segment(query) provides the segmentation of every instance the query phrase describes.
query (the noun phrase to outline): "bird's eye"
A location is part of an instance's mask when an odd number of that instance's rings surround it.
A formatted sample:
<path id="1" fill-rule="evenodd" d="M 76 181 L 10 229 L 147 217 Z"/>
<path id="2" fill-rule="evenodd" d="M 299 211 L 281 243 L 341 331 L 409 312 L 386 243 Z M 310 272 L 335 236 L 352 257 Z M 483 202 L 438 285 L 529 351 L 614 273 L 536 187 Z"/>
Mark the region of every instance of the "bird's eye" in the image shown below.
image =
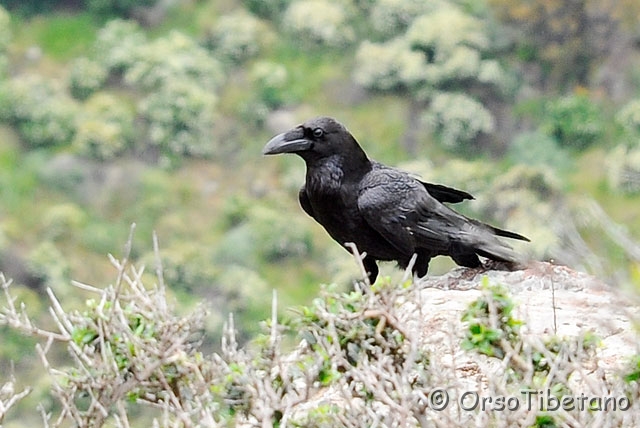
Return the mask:
<path id="1" fill-rule="evenodd" d="M 321 138 L 324 134 L 324 130 L 320 128 L 315 128 L 313 131 L 313 136 L 316 138 Z"/>

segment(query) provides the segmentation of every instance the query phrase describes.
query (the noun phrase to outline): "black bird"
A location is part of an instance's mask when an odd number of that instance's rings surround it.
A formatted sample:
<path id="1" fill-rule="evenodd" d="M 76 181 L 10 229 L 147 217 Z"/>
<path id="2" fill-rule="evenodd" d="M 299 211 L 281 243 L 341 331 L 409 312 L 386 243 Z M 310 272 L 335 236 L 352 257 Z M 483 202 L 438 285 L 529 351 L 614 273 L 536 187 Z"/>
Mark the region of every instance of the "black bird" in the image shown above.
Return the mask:
<path id="1" fill-rule="evenodd" d="M 529 241 L 525 236 L 499 229 L 459 214 L 442 203 L 456 203 L 473 198 L 469 193 L 441 185 L 422 182 L 404 172 L 369 159 L 356 140 L 345 127 L 333 118 L 319 116 L 271 139 L 263 149 L 263 154 L 295 153 L 306 162 L 306 181 L 299 192 L 299 200 L 304 211 L 322 225 L 333 239 L 346 248 L 346 243 L 354 243 L 360 252 L 366 253 L 363 262 L 373 285 L 378 274 L 377 261 L 397 261 L 400 267 L 406 269 L 413 255 L 418 255 L 412 269 L 420 277 L 426 275 L 431 257 L 448 254 L 459 266 L 480 267 L 479 255 L 494 260 L 517 264 L 522 260 L 511 247 L 497 239 L 495 235 L 520 240 Z"/>

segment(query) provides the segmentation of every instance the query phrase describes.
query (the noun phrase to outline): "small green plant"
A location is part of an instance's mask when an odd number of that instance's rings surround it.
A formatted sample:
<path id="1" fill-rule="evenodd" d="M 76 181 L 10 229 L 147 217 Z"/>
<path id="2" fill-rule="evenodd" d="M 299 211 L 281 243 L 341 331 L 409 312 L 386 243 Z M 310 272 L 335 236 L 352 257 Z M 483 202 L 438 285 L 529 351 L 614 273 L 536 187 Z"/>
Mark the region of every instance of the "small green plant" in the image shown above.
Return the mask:
<path id="1" fill-rule="evenodd" d="M 558 426 L 553 416 L 544 414 L 545 415 L 540 415 L 536 416 L 535 423 L 530 427 L 533 428 L 557 428 Z"/>
<path id="2" fill-rule="evenodd" d="M 480 353 L 501 358 L 506 355 L 505 342 L 513 344 L 519 339 L 519 331 L 523 322 L 513 317 L 514 304 L 510 297 L 506 288 L 499 285 L 489 285 L 488 277 L 484 277 L 482 286 L 483 295 L 469 306 L 462 316 L 462 321 L 470 323 L 462 346 L 466 350 L 474 349 Z"/>
<path id="3" fill-rule="evenodd" d="M 629 383 L 634 382 L 638 382 L 640 379 L 640 355 L 635 355 L 637 356 L 632 357 L 629 366 L 629 370 L 623 377 L 625 381 Z"/>

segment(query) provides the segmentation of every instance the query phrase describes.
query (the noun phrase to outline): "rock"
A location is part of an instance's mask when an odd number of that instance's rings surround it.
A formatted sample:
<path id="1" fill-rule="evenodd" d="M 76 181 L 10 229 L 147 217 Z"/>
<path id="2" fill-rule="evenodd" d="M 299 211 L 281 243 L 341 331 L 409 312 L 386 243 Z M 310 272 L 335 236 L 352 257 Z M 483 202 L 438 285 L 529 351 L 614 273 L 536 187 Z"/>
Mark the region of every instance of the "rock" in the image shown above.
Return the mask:
<path id="1" fill-rule="evenodd" d="M 430 277 L 417 281 L 404 291 L 392 291 L 385 295 L 384 289 L 368 295 L 373 301 L 362 311 L 363 317 L 372 312 L 382 314 L 377 322 L 392 326 L 403 335 L 404 354 L 388 350 L 389 333 L 357 338 L 357 347 L 373 345 L 370 357 L 360 355 L 361 360 L 345 368 L 339 380 L 318 392 L 292 412 L 292 419 L 304 424 L 314 422 L 307 417 L 319 406 L 332 409 L 343 426 L 445 426 L 456 427 L 479 426 L 535 426 L 540 416 L 552 418 L 549 426 L 640 426 L 640 395 L 637 384 L 623 381 L 621 374 L 629 370 L 628 359 L 638 355 L 638 334 L 634 326 L 640 304 L 591 276 L 565 267 L 542 262 L 532 262 L 525 269 L 514 271 L 487 269 L 457 268 L 442 276 Z M 464 349 L 463 343 L 470 326 L 461 318 L 472 303 L 482 297 L 486 299 L 493 294 L 483 284 L 505 286 L 514 305 L 513 317 L 524 322 L 514 343 L 508 342 L 504 357 L 487 356 L 476 349 Z M 421 349 L 429 357 L 427 366 L 412 361 Z M 344 353 L 333 354 L 329 348 L 329 361 L 344 361 Z M 561 399 L 571 400 L 572 406 L 554 407 Z M 599 337 L 594 351 L 586 338 Z"/>
<path id="2" fill-rule="evenodd" d="M 526 322 L 523 334 L 538 336 L 554 335 L 576 337 L 587 332 L 593 333 L 602 340 L 602 355 L 616 354 L 622 357 L 637 353 L 638 337 L 634 327 L 640 304 L 588 274 L 575 271 L 567 267 L 543 262 L 532 262 L 526 269 L 511 272 L 498 270 L 483 271 L 457 268 L 442 276 L 429 278 L 420 282 L 423 310 L 432 320 L 423 326 L 425 336 L 436 336 L 441 334 L 445 325 L 433 321 L 438 319 L 454 325 L 457 332 L 464 329 L 460 317 L 469 304 L 480 297 L 483 278 L 488 278 L 490 284 L 501 284 L 508 288 L 516 304 L 516 316 Z"/>

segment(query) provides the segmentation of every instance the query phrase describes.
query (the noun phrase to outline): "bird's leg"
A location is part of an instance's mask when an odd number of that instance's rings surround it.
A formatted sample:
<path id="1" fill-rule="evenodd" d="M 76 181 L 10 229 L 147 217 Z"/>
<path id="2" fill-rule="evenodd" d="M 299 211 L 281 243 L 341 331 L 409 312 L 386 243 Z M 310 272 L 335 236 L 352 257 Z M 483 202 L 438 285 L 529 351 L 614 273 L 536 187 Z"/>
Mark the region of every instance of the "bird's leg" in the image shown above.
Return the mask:
<path id="1" fill-rule="evenodd" d="M 428 252 L 423 250 L 417 250 L 417 257 L 412 270 L 414 274 L 421 278 L 427 274 L 430 260 L 432 255 Z"/>
<path id="2" fill-rule="evenodd" d="M 376 260 L 368 256 L 363 259 L 363 266 L 365 267 L 367 274 L 369 278 L 370 285 L 374 284 L 377 278 L 379 271 L 379 269 L 377 265 Z"/>

